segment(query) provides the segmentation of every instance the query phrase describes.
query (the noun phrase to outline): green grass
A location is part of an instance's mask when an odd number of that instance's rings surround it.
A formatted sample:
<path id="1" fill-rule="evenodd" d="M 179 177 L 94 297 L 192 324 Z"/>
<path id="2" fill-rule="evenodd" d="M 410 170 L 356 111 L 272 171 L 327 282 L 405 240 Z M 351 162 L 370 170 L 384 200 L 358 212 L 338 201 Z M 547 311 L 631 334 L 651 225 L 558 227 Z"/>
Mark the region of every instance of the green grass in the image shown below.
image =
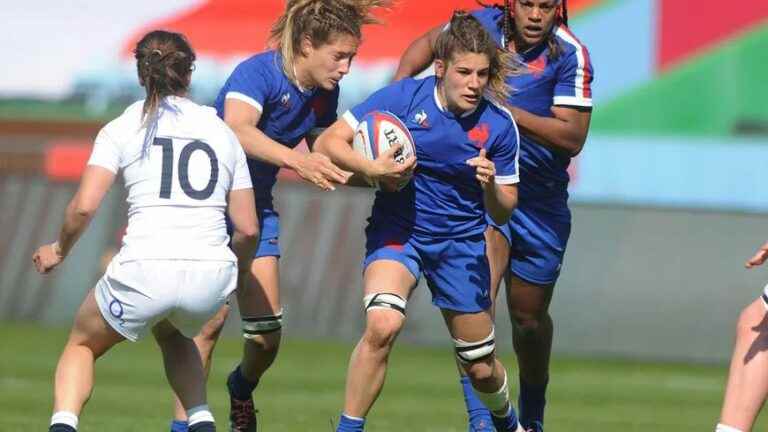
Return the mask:
<path id="1" fill-rule="evenodd" d="M 548 431 L 712 431 L 718 416 L 726 371 L 724 366 L 647 363 L 624 361 L 558 359 L 553 363 L 547 417 Z M 351 344 L 287 338 L 277 361 L 257 390 L 256 399 L 263 431 L 331 431 L 330 420 L 338 415 L 342 404 L 345 371 Z M 466 431 L 462 401 L 449 349 L 429 348 L 401 345 L 394 352 L 385 389 L 368 420 L 368 431 L 405 431 L 433 432 Z M 159 352 L 153 341 L 148 339 L 136 344 L 123 343 L 97 363 L 95 391 L 81 418 L 81 431 L 165 431 L 171 414 L 170 396 L 162 371 Z M 53 370 L 66 336 L 66 330 L 0 322 L 2 353 L 0 357 L 0 431 L 45 431 L 50 415 Z M 227 400 L 224 383 L 227 372 L 239 360 L 240 340 L 227 337 L 221 341 L 216 353 L 209 387 L 209 401 L 221 430 L 226 430 Z M 504 355 L 503 360 L 511 371 L 514 367 L 513 355 Z M 765 430 L 768 423 L 763 419 L 754 430 Z"/>

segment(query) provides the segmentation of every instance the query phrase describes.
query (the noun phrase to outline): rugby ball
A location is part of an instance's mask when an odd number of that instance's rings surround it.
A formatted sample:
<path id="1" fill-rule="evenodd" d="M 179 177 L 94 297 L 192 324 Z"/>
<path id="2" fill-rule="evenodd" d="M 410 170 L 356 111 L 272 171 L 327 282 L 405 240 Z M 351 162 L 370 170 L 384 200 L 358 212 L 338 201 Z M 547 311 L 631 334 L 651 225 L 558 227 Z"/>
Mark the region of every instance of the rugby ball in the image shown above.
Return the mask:
<path id="1" fill-rule="evenodd" d="M 395 153 L 395 161 L 402 164 L 408 157 L 416 155 L 414 142 L 409 130 L 398 117 L 388 111 L 374 111 L 365 115 L 359 122 L 354 134 L 353 147 L 358 153 L 370 160 L 374 160 L 389 149 L 392 145 L 402 144 L 402 148 Z M 397 191 L 401 189 L 410 181 L 410 177 L 396 185 Z M 367 179 L 370 184 L 381 189 L 381 185 L 373 179 Z"/>

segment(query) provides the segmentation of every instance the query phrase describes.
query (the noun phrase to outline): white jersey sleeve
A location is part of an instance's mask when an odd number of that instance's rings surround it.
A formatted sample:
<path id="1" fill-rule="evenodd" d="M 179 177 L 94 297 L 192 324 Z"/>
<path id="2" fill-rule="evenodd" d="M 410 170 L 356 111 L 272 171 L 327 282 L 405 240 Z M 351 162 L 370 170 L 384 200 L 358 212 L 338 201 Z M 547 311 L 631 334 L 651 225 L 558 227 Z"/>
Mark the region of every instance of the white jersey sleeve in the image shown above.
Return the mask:
<path id="1" fill-rule="evenodd" d="M 102 128 L 96 138 L 92 152 L 87 164 L 105 168 L 116 174 L 121 166 L 121 153 L 119 145 L 109 132 L 110 124 Z"/>

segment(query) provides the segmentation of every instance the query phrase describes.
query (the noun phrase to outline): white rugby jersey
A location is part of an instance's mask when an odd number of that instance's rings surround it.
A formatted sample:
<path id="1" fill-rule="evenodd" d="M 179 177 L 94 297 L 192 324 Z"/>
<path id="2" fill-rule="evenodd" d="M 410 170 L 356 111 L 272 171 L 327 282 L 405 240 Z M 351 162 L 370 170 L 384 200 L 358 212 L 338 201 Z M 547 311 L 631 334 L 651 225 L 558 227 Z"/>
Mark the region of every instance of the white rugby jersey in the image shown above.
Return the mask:
<path id="1" fill-rule="evenodd" d="M 213 108 L 199 105 L 185 98 L 170 95 L 161 102 L 158 122 L 150 122 L 149 129 L 142 124 L 142 109 L 144 101 L 139 101 L 128 107 L 122 115 L 110 122 L 99 132 L 88 164 L 103 167 L 115 173 L 122 172 L 128 195 L 128 225 L 120 253 L 120 260 L 127 261 L 141 259 L 177 259 L 237 261 L 228 246 L 229 237 L 226 231 L 225 215 L 228 191 L 252 188 L 245 154 L 235 135 L 217 115 Z"/>

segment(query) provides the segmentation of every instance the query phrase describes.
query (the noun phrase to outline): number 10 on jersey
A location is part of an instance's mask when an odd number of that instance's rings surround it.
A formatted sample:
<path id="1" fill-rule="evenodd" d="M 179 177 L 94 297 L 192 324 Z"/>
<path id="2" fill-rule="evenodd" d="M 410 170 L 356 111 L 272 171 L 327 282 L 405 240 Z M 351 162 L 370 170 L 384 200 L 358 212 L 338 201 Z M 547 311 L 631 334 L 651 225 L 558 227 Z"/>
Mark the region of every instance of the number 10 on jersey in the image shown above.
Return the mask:
<path id="1" fill-rule="evenodd" d="M 198 200 L 204 200 L 208 198 L 212 195 L 218 180 L 218 175 L 219 169 L 217 156 L 214 150 L 206 143 L 198 140 L 195 140 L 190 142 L 182 148 L 178 158 L 178 178 L 181 189 L 188 197 Z M 162 147 L 162 163 L 161 184 L 159 198 L 170 199 L 171 195 L 174 163 L 174 139 L 157 137 L 153 140 L 153 145 L 158 145 Z M 210 177 L 205 187 L 199 190 L 194 188 L 190 182 L 189 163 L 192 156 L 195 151 L 201 151 L 205 153 L 209 160 L 210 164 Z"/>

